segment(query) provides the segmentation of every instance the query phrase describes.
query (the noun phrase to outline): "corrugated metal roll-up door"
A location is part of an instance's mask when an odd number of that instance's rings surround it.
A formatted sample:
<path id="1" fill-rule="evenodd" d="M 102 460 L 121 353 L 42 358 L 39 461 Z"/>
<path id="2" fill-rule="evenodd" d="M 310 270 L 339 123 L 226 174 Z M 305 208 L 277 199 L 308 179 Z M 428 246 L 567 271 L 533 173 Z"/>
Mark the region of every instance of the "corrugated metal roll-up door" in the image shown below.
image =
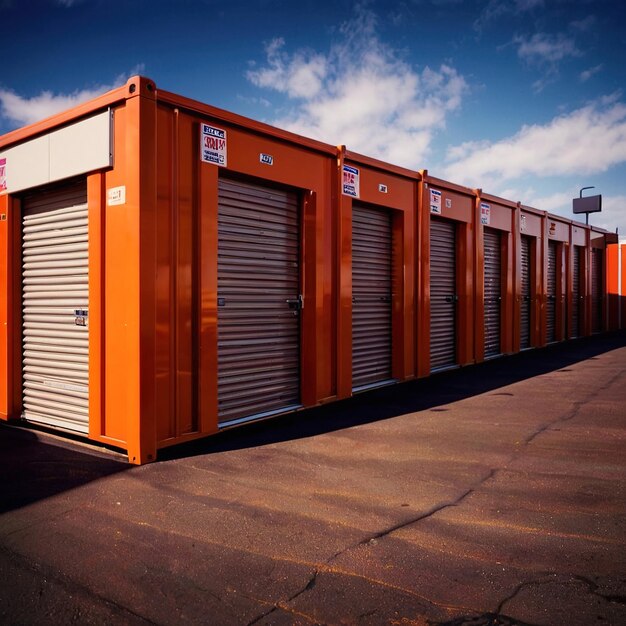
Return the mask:
<path id="1" fill-rule="evenodd" d="M 501 241 L 500 234 L 497 230 L 485 228 L 484 235 L 484 343 L 485 357 L 492 357 L 501 353 L 500 343 L 501 327 L 501 277 L 502 273 L 501 266 Z"/>
<path id="2" fill-rule="evenodd" d="M 456 291 L 456 227 L 454 222 L 439 220 L 432 217 L 430 231 L 430 357 L 431 371 L 456 365 L 456 309 L 458 297 Z"/>
<path id="3" fill-rule="evenodd" d="M 530 238 L 526 236 L 521 236 L 521 286 L 520 299 L 520 349 L 526 349 L 530 347 L 531 309 L 531 266 L 530 257 L 531 243 Z"/>
<path id="4" fill-rule="evenodd" d="M 556 243 L 549 240 L 548 245 L 547 283 L 546 290 L 546 341 L 549 343 L 556 341 Z"/>
<path id="5" fill-rule="evenodd" d="M 23 418 L 34 423 L 84 434 L 88 434 L 88 375 L 89 342 L 88 319 L 88 218 L 85 179 L 74 183 L 55 187 L 25 196 L 22 202 L 22 279 L 23 329 L 22 336 L 23 358 Z"/>
<path id="6" fill-rule="evenodd" d="M 391 379 L 391 356 L 392 352 L 391 339 L 391 291 L 392 287 L 391 218 L 390 212 L 354 204 L 352 216 L 352 388 L 359 388 Z"/>
<path id="7" fill-rule="evenodd" d="M 574 246 L 572 272 L 572 313 L 571 317 L 572 321 L 571 336 L 572 338 L 576 338 L 580 336 L 580 305 L 581 301 L 580 294 L 580 266 L 581 268 L 580 259 L 581 248 L 578 246 Z"/>
<path id="8" fill-rule="evenodd" d="M 258 417 L 297 407 L 300 402 L 300 311 L 302 301 L 300 295 L 300 233 L 299 198 L 295 192 L 263 186 L 254 183 L 219 179 L 218 235 L 218 384 L 219 422 L 223 424 L 244 418 Z"/>
<path id="9" fill-rule="evenodd" d="M 602 261 L 602 257 L 603 251 L 594 247 L 591 251 L 591 289 L 592 311 L 592 333 L 598 333 L 602 331 L 602 278 L 603 274 Z"/>

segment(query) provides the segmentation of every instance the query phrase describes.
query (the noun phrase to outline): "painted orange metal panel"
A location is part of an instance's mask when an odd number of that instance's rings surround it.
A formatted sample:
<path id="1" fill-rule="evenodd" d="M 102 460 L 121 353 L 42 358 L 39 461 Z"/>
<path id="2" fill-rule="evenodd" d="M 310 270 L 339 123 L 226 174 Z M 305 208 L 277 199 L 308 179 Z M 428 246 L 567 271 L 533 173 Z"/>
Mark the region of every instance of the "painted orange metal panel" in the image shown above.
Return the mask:
<path id="1" fill-rule="evenodd" d="M 11 285 L 13 273 L 12 260 L 12 222 L 14 218 L 9 209 L 9 195 L 0 195 L 0 255 L 0 419 L 7 420 L 12 412 L 11 390 L 12 386 L 12 359 L 10 358 L 12 342 L 12 328 L 10 307 L 12 306 Z"/>
<path id="2" fill-rule="evenodd" d="M 542 237 L 542 216 L 537 214 L 536 212 L 531 212 L 523 209 L 520 214 L 520 230 L 521 234 L 528 235 L 534 237 Z"/>
<path id="3" fill-rule="evenodd" d="M 621 318 L 620 329 L 626 329 L 626 244 L 620 243 L 620 261 L 621 273 L 620 296 L 621 309 L 620 310 Z"/>
<path id="4" fill-rule="evenodd" d="M 548 238 L 555 241 L 565 242 L 569 241 L 569 223 L 557 220 L 552 215 L 547 215 L 547 230 Z"/>
<path id="5" fill-rule="evenodd" d="M 475 354 L 474 329 L 475 325 L 474 304 L 474 223 L 459 222 L 458 234 L 457 264 L 458 272 L 457 276 L 459 292 L 457 334 L 457 351 L 459 364 L 464 365 L 474 362 Z"/>
<path id="6" fill-rule="evenodd" d="M 216 191 L 218 187 L 218 169 L 214 166 L 205 163 L 199 164 L 198 207 L 199 235 L 198 256 L 199 260 L 198 273 L 198 334 L 199 342 L 197 384 L 199 429 L 201 433 L 209 433 L 218 431 L 218 362 L 217 339 L 217 283 L 218 237 L 217 223 L 218 215 L 218 200 Z"/>
<path id="7" fill-rule="evenodd" d="M 619 288 L 619 244 L 612 244 L 607 246 L 606 253 L 607 292 L 608 302 L 608 330 L 617 330 L 619 327 L 619 311 L 620 307 Z"/>
<path id="8" fill-rule="evenodd" d="M 586 242 L 586 228 L 575 224 L 572 224 L 572 232 L 571 245 L 584 246 Z"/>
<path id="9" fill-rule="evenodd" d="M 104 346 L 103 291 L 105 277 L 104 273 L 103 254 L 105 199 L 104 176 L 100 172 L 87 177 L 88 225 L 89 303 L 89 438 L 94 439 L 99 439 L 104 435 L 105 429 L 104 418 L 105 414 L 104 407 Z"/>

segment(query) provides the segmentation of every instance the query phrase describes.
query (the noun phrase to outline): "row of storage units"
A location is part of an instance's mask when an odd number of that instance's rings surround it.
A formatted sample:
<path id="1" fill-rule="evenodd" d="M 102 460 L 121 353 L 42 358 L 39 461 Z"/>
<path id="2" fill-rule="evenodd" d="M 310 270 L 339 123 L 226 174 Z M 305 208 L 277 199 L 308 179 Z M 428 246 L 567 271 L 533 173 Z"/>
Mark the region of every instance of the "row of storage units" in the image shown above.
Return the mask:
<path id="1" fill-rule="evenodd" d="M 126 85 L 82 106 L 0 138 L 0 318 L 0 412 L 2 419 L 19 420 L 78 434 L 125 450 L 134 464 L 155 460 L 159 448 L 211 434 L 237 424 L 349 397 L 357 392 L 620 326 L 621 301 L 615 305 L 607 288 L 615 278 L 606 265 L 620 250 L 611 234 L 501 198 L 302 137 L 160 90 L 149 79 L 134 77 Z"/>

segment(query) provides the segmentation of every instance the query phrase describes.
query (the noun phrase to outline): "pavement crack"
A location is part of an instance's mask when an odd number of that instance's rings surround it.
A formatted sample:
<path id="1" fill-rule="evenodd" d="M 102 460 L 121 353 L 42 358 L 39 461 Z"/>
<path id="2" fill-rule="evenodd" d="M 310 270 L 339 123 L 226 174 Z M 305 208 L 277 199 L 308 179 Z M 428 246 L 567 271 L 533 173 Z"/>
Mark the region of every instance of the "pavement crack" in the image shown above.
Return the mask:
<path id="1" fill-rule="evenodd" d="M 419 515 L 372 534 L 361 540 L 356 544 L 348 547 L 336 553 L 328 562 L 329 563 L 337 558 L 347 551 L 357 547 L 385 537 L 397 531 L 418 523 L 435 515 L 444 509 L 457 506 L 484 484 L 495 476 L 499 469 L 492 469 L 485 475 L 478 482 L 454 499 L 454 500 L 437 504 Z"/>
<path id="2" fill-rule="evenodd" d="M 618 604 L 626 604 L 626 596 L 618 594 L 606 594 L 599 591 L 600 588 L 598 584 L 590 579 L 580 575 L 576 575 L 572 578 L 586 585 L 592 594 L 602 598 L 608 602 Z"/>
<path id="3" fill-rule="evenodd" d="M 297 599 L 298 597 L 314 588 L 316 584 L 319 573 L 319 569 L 316 568 L 304 587 L 295 592 L 295 593 L 284 601 L 279 601 L 274 604 L 271 609 L 259 615 L 247 624 L 247 626 L 252 626 L 279 609 L 290 611 L 285 605 Z"/>
<path id="4" fill-rule="evenodd" d="M 554 582 L 553 574 L 550 579 L 542 579 L 522 582 L 515 587 L 511 593 L 500 602 L 495 611 L 496 614 L 502 614 L 504 606 L 510 602 L 518 596 L 522 591 L 528 587 L 545 585 Z"/>

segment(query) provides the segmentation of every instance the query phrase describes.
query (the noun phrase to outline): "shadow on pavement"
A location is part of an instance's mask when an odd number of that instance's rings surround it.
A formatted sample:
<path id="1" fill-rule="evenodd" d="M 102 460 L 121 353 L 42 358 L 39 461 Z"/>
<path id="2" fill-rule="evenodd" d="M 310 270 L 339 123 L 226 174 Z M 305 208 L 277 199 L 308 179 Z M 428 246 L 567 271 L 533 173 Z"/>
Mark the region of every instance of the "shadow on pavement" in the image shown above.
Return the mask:
<path id="1" fill-rule="evenodd" d="M 439 373 L 430 377 L 369 391 L 346 400 L 226 430 L 214 436 L 158 451 L 160 461 L 253 447 L 307 437 L 433 408 L 487 392 L 536 376 L 559 370 L 626 345 L 626 330 L 556 344 L 488 361 L 480 364 Z"/>
<path id="2" fill-rule="evenodd" d="M 78 451 L 76 444 L 60 442 L 49 443 L 34 431 L 0 424 L 0 474 L 2 482 L 0 486 L 0 514 L 58 494 L 132 467 L 125 462 L 95 451 Z"/>
<path id="3" fill-rule="evenodd" d="M 626 345 L 626 331 L 573 341 L 494 360 L 482 364 L 441 373 L 428 378 L 373 390 L 350 399 L 227 430 L 217 435 L 159 451 L 159 461 L 164 461 L 233 450 L 250 448 L 283 441 L 295 440 L 437 407 L 483 393 L 535 376 L 564 369 L 573 364 Z M 0 514 L 64 492 L 94 481 L 133 468 L 124 459 L 92 450 L 83 451 L 72 441 L 50 440 L 33 430 L 11 427 L 0 423 Z"/>

